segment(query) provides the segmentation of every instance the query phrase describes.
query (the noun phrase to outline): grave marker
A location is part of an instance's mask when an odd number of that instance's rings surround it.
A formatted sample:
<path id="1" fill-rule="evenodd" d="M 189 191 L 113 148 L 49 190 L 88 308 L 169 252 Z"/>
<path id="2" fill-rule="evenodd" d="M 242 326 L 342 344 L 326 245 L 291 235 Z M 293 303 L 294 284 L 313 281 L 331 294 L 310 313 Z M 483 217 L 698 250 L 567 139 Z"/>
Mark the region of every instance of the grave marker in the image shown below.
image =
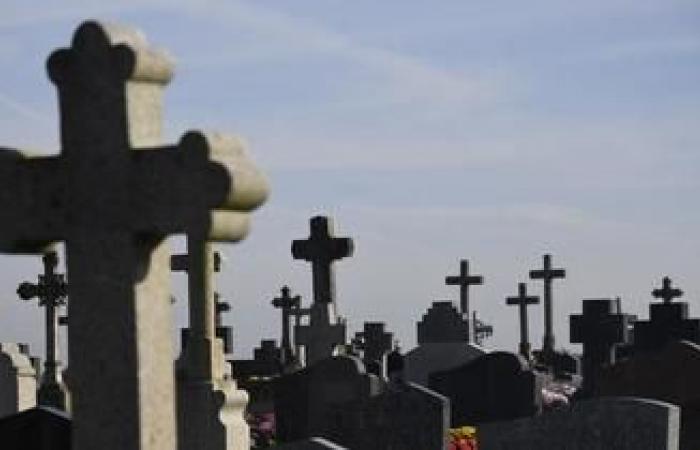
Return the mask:
<path id="1" fill-rule="evenodd" d="M 458 285 L 460 288 L 460 313 L 469 330 L 467 334 L 468 338 L 467 342 L 471 342 L 475 340 L 475 326 L 470 321 L 469 287 L 472 285 L 483 285 L 483 276 L 479 275 L 471 275 L 469 272 L 469 260 L 460 260 L 460 275 L 448 276 L 444 279 L 447 285 Z"/>
<path id="2" fill-rule="evenodd" d="M 368 372 L 381 377 L 387 376 L 384 369 L 384 357 L 392 349 L 393 339 L 393 334 L 385 330 L 385 324 L 381 322 L 365 322 L 363 328 L 363 332 L 357 332 L 353 341 L 356 347 L 363 351 L 363 360 Z"/>
<path id="3" fill-rule="evenodd" d="M 61 365 L 58 355 L 58 327 L 57 310 L 66 303 L 67 293 L 67 285 L 64 275 L 55 273 L 58 263 L 58 254 L 54 251 L 49 251 L 43 255 L 42 260 L 44 267 L 44 274 L 39 276 L 38 283 L 22 282 L 17 291 L 20 298 L 26 301 L 35 298 L 39 298 L 39 305 L 45 308 L 45 330 L 46 356 L 38 394 L 38 404 L 55 408 L 61 410 L 66 410 L 68 405 L 68 395 L 63 383 L 60 369 Z"/>
<path id="4" fill-rule="evenodd" d="M 28 356 L 22 352 L 19 345 L 14 343 L 0 343 L 0 417 L 10 416 L 22 411 L 35 407 L 37 403 L 37 390 L 36 373 Z"/>
<path id="5" fill-rule="evenodd" d="M 161 92 L 172 76 L 172 64 L 164 54 L 149 48 L 142 34 L 126 28 L 86 22 L 76 30 L 71 48 L 56 51 L 48 60 L 49 76 L 59 89 L 62 149 L 60 155 L 30 158 L 9 150 L 0 151 L 0 250 L 7 253 L 36 252 L 57 241 L 66 241 L 67 273 L 72 285 L 69 306 L 69 383 L 73 412 L 73 450 L 171 450 L 176 447 L 175 410 L 167 236 L 182 232 L 221 241 L 238 240 L 247 230 L 247 218 L 239 212 L 258 205 L 266 192 L 249 164 L 239 164 L 243 156 L 238 141 L 222 135 L 186 134 L 176 146 L 160 146 Z"/>
<path id="6" fill-rule="evenodd" d="M 543 303 L 544 307 L 544 324 L 545 330 L 543 342 L 543 353 L 546 360 L 550 360 L 553 356 L 555 349 L 555 340 L 553 326 L 552 281 L 559 278 L 564 279 L 566 274 L 565 269 L 553 269 L 551 263 L 551 255 L 546 253 L 543 257 L 543 269 L 531 270 L 529 274 L 530 278 L 534 280 L 541 279 L 544 285 Z"/>
<path id="7" fill-rule="evenodd" d="M 529 342 L 528 321 L 527 306 L 539 303 L 539 296 L 527 296 L 527 283 L 519 283 L 518 290 L 518 296 L 505 298 L 508 305 L 517 305 L 519 309 L 520 333 L 519 353 L 525 358 L 529 360 L 531 355 L 530 353 L 531 347 Z"/>
<path id="8" fill-rule="evenodd" d="M 294 365 L 298 357 L 295 353 L 292 344 L 292 340 L 290 326 L 290 319 L 292 315 L 292 311 L 300 308 L 301 298 L 299 295 L 291 296 L 291 289 L 286 285 L 281 288 L 281 296 L 273 299 L 272 302 L 273 307 L 278 308 L 282 310 L 282 334 L 281 338 L 282 356 L 282 363 L 284 367 Z M 295 325 L 298 325 L 298 315 L 295 315 Z"/>

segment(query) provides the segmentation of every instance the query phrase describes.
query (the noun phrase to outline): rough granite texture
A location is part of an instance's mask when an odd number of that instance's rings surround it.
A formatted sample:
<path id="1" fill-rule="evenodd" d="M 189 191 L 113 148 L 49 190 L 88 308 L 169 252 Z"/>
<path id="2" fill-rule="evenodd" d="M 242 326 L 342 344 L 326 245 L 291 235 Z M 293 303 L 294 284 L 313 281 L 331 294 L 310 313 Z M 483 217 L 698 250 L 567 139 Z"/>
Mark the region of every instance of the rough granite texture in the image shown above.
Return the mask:
<path id="1" fill-rule="evenodd" d="M 29 357 L 22 353 L 17 343 L 0 343 L 0 417 L 6 417 L 37 406 L 37 389 L 36 374 Z"/>

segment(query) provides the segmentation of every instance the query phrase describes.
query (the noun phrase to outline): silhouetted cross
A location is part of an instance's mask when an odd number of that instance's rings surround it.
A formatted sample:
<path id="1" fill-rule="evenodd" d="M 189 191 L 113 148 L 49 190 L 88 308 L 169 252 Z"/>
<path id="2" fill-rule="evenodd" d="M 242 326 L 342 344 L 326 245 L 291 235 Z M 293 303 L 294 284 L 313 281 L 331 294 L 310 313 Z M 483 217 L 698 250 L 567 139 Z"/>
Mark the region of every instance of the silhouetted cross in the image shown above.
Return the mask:
<path id="1" fill-rule="evenodd" d="M 469 287 L 472 285 L 483 285 L 483 277 L 480 275 L 470 275 L 469 270 L 469 264 L 468 260 L 460 260 L 460 274 L 446 277 L 444 282 L 448 285 L 456 285 L 460 286 L 460 307 L 462 316 L 465 320 L 469 320 L 470 316 L 469 305 Z M 470 327 L 469 337 L 469 341 L 471 341 L 473 337 L 473 327 Z"/>
<path id="2" fill-rule="evenodd" d="M 672 283 L 671 279 L 667 276 L 665 276 L 662 281 L 662 288 L 658 289 L 654 289 L 652 292 L 653 297 L 662 299 L 664 303 L 671 303 L 674 298 L 679 298 L 683 296 L 683 290 L 676 288 L 672 288 Z"/>
<path id="3" fill-rule="evenodd" d="M 544 317 L 545 334 L 544 332 L 543 352 L 547 355 L 551 355 L 554 350 L 555 341 L 553 327 L 552 287 L 551 289 L 552 280 L 559 278 L 565 278 L 566 274 L 564 269 L 553 269 L 551 266 L 551 255 L 545 254 L 543 258 L 543 269 L 535 270 L 530 271 L 529 275 L 531 279 L 542 279 L 544 282 L 544 294 L 543 298 L 545 318 Z"/>
<path id="4" fill-rule="evenodd" d="M 516 305 L 519 307 L 520 327 L 520 354 L 529 359 L 530 355 L 530 345 L 529 340 L 527 307 L 530 305 L 539 303 L 539 296 L 527 296 L 527 283 L 519 283 L 518 288 L 518 296 L 510 297 L 505 298 L 508 305 Z"/>
<path id="5" fill-rule="evenodd" d="M 293 240 L 292 245 L 292 254 L 294 259 L 301 259 L 312 263 L 314 303 L 332 303 L 334 299 L 334 281 L 332 269 L 332 264 L 336 260 L 351 256 L 353 252 L 353 242 L 351 238 L 334 238 L 332 223 L 326 216 L 315 216 L 310 221 L 310 237 L 306 240 Z"/>
<path id="6" fill-rule="evenodd" d="M 282 336 L 281 340 L 283 365 L 286 365 L 292 362 L 295 356 L 292 347 L 290 329 L 290 318 L 292 310 L 300 308 L 301 298 L 299 295 L 291 297 L 291 289 L 286 285 L 281 288 L 281 296 L 273 299 L 271 303 L 276 308 L 280 308 L 282 311 Z"/>

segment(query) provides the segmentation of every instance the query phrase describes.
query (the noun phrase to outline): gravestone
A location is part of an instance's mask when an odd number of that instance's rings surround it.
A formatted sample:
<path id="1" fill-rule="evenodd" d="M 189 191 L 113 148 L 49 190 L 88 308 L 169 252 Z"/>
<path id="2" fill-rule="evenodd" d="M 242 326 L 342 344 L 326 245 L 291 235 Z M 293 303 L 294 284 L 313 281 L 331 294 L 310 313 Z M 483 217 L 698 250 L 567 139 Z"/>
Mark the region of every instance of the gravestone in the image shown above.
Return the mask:
<path id="1" fill-rule="evenodd" d="M 584 299 L 582 303 L 582 315 L 570 315 L 570 343 L 583 343 L 583 360 L 582 367 L 583 383 L 579 396 L 589 396 L 596 391 L 596 384 L 601 368 L 615 364 L 615 349 L 616 345 L 629 343 L 630 339 L 630 324 L 634 322 L 634 317 L 620 312 L 620 302 L 609 299 Z"/>
<path id="2" fill-rule="evenodd" d="M 37 384 L 35 371 L 28 356 L 21 351 L 18 344 L 12 343 L 0 343 L 0 417 L 9 416 L 28 409 L 33 408 L 37 405 Z"/>
<path id="3" fill-rule="evenodd" d="M 355 347 L 361 350 L 363 354 L 363 360 L 368 372 L 381 377 L 386 377 L 385 363 L 385 355 L 392 350 L 393 338 L 393 334 L 385 330 L 385 324 L 381 322 L 365 322 L 363 326 L 363 331 L 356 334 L 353 340 Z"/>
<path id="4" fill-rule="evenodd" d="M 522 356 L 504 352 L 491 352 L 458 367 L 431 374 L 429 378 L 429 388 L 445 396 L 450 400 L 451 416 L 451 423 L 453 427 L 468 425 L 478 425 L 489 422 L 509 420 L 522 417 L 532 416 L 540 412 L 542 407 L 541 392 L 545 378 L 530 368 L 528 362 Z"/>
<path id="5" fill-rule="evenodd" d="M 553 314 L 552 281 L 559 278 L 565 278 L 566 274 L 565 269 L 552 269 L 551 254 L 545 254 L 543 257 L 543 269 L 531 270 L 529 274 L 530 279 L 537 280 L 543 280 L 544 288 L 543 294 L 544 316 L 544 325 L 545 329 L 543 341 L 542 355 L 545 362 L 549 362 L 554 358 L 555 348 L 555 338 L 553 328 Z"/>
<path id="6" fill-rule="evenodd" d="M 328 437 L 329 429 L 338 426 L 333 423 L 335 417 L 351 402 L 362 402 L 380 393 L 383 385 L 377 377 L 366 373 L 362 363 L 359 359 L 349 356 L 336 356 L 321 361 L 300 371 L 285 375 L 275 380 L 275 411 L 277 436 L 280 442 L 290 442 L 314 436 Z M 336 440 L 340 445 L 344 444 Z"/>
<path id="7" fill-rule="evenodd" d="M 32 408 L 11 416 L 0 419 L 0 442 L 3 450 L 71 450 L 71 421 L 68 415 L 63 411 L 48 407 L 41 406 Z"/>
<path id="8" fill-rule="evenodd" d="M 482 347 L 468 342 L 468 327 L 457 310 L 450 301 L 442 301 L 433 303 L 417 326 L 418 346 L 407 353 L 404 357 L 405 366 L 404 375 L 406 381 L 416 383 L 427 387 L 430 373 L 455 367 L 468 362 L 487 353 Z"/>
<path id="9" fill-rule="evenodd" d="M 161 146 L 161 95 L 173 72 L 169 57 L 149 47 L 143 35 L 127 28 L 86 21 L 75 32 L 71 47 L 54 52 L 47 63 L 49 75 L 59 92 L 61 119 L 61 154 L 28 159 L 16 150 L 0 150 L 0 251 L 7 253 L 35 253 L 58 241 L 65 241 L 68 277 L 71 291 L 68 358 L 71 369 L 66 381 L 71 393 L 73 425 L 73 450 L 168 450 L 176 448 L 174 381 L 167 236 L 184 233 L 221 241 L 237 240 L 247 231 L 247 219 L 239 212 L 259 203 L 260 192 L 251 186 L 249 173 L 241 166 L 239 141 L 219 134 L 187 133 L 177 145 Z"/>
<path id="10" fill-rule="evenodd" d="M 300 259 L 311 263 L 313 284 L 313 303 L 307 311 L 299 312 L 309 314 L 309 325 L 296 325 L 295 330 L 295 340 L 297 344 L 304 346 L 306 365 L 310 365 L 325 358 L 332 356 L 336 346 L 345 344 L 346 330 L 345 323 L 337 318 L 336 314 L 335 293 L 335 281 L 333 269 L 334 261 L 351 256 L 353 252 L 353 241 L 349 238 L 338 238 L 334 237 L 332 220 L 323 216 L 317 216 L 310 219 L 310 237 L 305 240 L 296 240 L 292 242 L 291 252 L 294 259 Z"/>
<path id="11" fill-rule="evenodd" d="M 570 408 L 556 411 L 533 418 L 520 419 L 508 422 L 485 424 L 478 427 L 477 432 L 479 450 L 678 450 L 679 408 L 671 404 L 652 400 L 635 398 L 607 398 L 588 400 L 574 403 Z"/>
<path id="12" fill-rule="evenodd" d="M 472 275 L 469 271 L 469 260 L 460 260 L 460 271 L 459 275 L 447 276 L 445 280 L 446 285 L 455 285 L 460 286 L 460 311 L 463 321 L 468 329 L 467 334 L 467 342 L 475 342 L 476 333 L 475 324 L 470 322 L 470 314 L 469 289 L 471 285 L 483 285 L 483 277 L 480 275 Z"/>
<path id="13" fill-rule="evenodd" d="M 700 385 L 697 381 L 700 377 L 700 345 L 683 341 L 671 341 L 663 349 L 653 352 L 637 354 L 602 370 L 595 394 L 601 396 L 630 396 L 648 398 L 667 402 L 680 406 L 681 412 L 680 446 L 681 450 L 691 450 L 700 448 Z"/>
<path id="14" fill-rule="evenodd" d="M 529 340 L 528 321 L 527 306 L 539 303 L 539 297 L 535 296 L 528 296 L 526 283 L 519 283 L 518 290 L 518 296 L 510 297 L 505 298 L 508 305 L 514 305 L 518 306 L 519 312 L 520 335 L 519 352 L 525 359 L 529 360 L 531 357 L 531 346 Z"/>
<path id="15" fill-rule="evenodd" d="M 684 340 L 700 344 L 700 319 L 689 319 L 689 313 L 688 304 L 684 302 L 673 302 L 674 299 L 683 296 L 683 291 L 673 287 L 670 277 L 664 277 L 662 287 L 651 292 L 654 298 L 663 299 L 663 303 L 650 303 L 650 321 L 637 321 L 634 325 L 634 350 L 643 352 L 654 351 L 662 349 L 671 341 Z"/>
<path id="16" fill-rule="evenodd" d="M 290 319 L 294 310 L 299 310 L 301 303 L 301 298 L 299 295 L 291 296 L 291 289 L 286 285 L 281 288 L 281 295 L 272 300 L 273 307 L 278 308 L 282 310 L 282 323 L 281 338 L 282 356 L 281 354 L 282 363 L 285 368 L 296 366 L 298 359 L 298 355 L 292 345 L 292 339 L 290 325 Z M 295 326 L 298 326 L 299 315 L 295 315 Z"/>
<path id="17" fill-rule="evenodd" d="M 57 312 L 60 307 L 65 304 L 67 296 L 67 284 L 63 274 L 57 274 L 55 270 L 58 264 L 58 254 L 54 251 L 48 251 L 43 256 L 44 274 L 39 276 L 38 284 L 25 282 L 20 285 L 17 291 L 20 298 L 26 301 L 35 298 L 39 298 L 39 305 L 45 308 L 45 333 L 46 355 L 38 393 L 38 405 L 52 407 L 66 411 L 68 406 L 68 394 L 62 379 L 61 370 L 61 364 L 58 358 L 58 319 Z"/>
<path id="18" fill-rule="evenodd" d="M 249 360 L 237 359 L 230 361 L 232 369 L 239 387 L 247 392 L 249 399 L 246 412 L 256 414 L 266 414 L 274 411 L 274 380 L 282 374 L 283 368 L 281 362 L 281 350 L 277 345 L 276 341 L 263 339 L 260 344 L 253 352 L 254 358 Z"/>

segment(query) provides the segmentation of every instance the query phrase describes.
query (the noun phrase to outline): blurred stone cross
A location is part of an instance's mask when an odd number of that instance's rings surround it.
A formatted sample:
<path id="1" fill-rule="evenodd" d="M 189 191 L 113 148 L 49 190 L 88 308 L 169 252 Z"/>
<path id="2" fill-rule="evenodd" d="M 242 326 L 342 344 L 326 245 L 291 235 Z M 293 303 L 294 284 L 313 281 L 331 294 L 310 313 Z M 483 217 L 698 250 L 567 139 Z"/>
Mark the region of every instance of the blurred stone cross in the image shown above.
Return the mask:
<path id="1" fill-rule="evenodd" d="M 671 303 L 673 299 L 682 297 L 684 293 L 681 289 L 675 288 L 672 287 L 672 281 L 670 277 L 664 276 L 662 282 L 662 287 L 653 290 L 652 293 L 653 297 L 656 298 L 662 299 L 664 303 Z"/>
<path id="2" fill-rule="evenodd" d="M 539 303 L 539 296 L 527 296 L 527 287 L 526 283 L 519 283 L 518 288 L 518 296 L 506 297 L 506 303 L 509 305 L 515 305 L 519 307 L 520 336 L 519 353 L 528 360 L 530 359 L 530 347 L 528 325 L 528 319 L 527 306 Z"/>
<path id="3" fill-rule="evenodd" d="M 543 297 L 544 313 L 544 327 L 545 329 L 543 341 L 543 351 L 545 360 L 548 360 L 554 352 L 555 340 L 553 328 L 552 282 L 554 279 L 566 277 L 566 273 L 564 269 L 552 269 L 550 253 L 543 256 L 543 269 L 533 270 L 529 272 L 530 279 L 541 279 L 544 283 L 544 293 Z"/>
<path id="4" fill-rule="evenodd" d="M 47 251 L 42 258 L 44 269 L 43 275 L 39 275 L 38 283 L 23 282 L 18 286 L 17 293 L 22 300 L 30 300 L 38 297 L 39 305 L 45 308 L 45 332 L 46 354 L 43 371 L 38 392 L 38 404 L 55 408 L 62 410 L 66 410 L 68 403 L 67 392 L 62 380 L 60 369 L 61 364 L 58 355 L 58 309 L 66 303 L 68 287 L 64 275 L 55 272 L 58 265 L 58 254 L 54 251 Z"/>
<path id="5" fill-rule="evenodd" d="M 169 262 L 168 235 L 186 234 L 216 241 L 239 240 L 246 230 L 245 212 L 260 204 L 267 192 L 235 137 L 190 131 L 175 145 L 161 145 L 161 92 L 172 76 L 172 65 L 167 55 L 150 47 L 141 33 L 124 27 L 85 22 L 75 32 L 71 47 L 53 52 L 47 63 L 49 76 L 59 91 L 61 146 L 59 155 L 28 158 L 17 150 L 0 150 L 0 253 L 36 253 L 55 242 L 65 241 L 68 277 L 70 282 L 68 362 L 70 368 L 67 382 L 72 394 L 72 450 L 174 450 L 176 438 Z"/>
<path id="6" fill-rule="evenodd" d="M 280 290 L 281 295 L 272 300 L 273 307 L 281 309 L 282 313 L 281 359 L 283 367 L 293 364 L 297 356 L 293 350 L 290 328 L 290 320 L 293 309 L 300 309 L 301 298 L 299 295 L 291 296 L 291 289 L 285 285 Z M 295 316 L 295 322 L 298 322 L 298 316 Z"/>
<path id="7" fill-rule="evenodd" d="M 471 275 L 469 272 L 469 260 L 460 260 L 460 271 L 459 275 L 449 276 L 445 278 L 446 285 L 458 285 L 460 288 L 460 312 L 464 321 L 467 323 L 469 329 L 468 334 L 468 342 L 475 342 L 475 324 L 471 323 L 469 297 L 469 289 L 471 285 L 483 285 L 483 276 L 479 275 Z"/>

